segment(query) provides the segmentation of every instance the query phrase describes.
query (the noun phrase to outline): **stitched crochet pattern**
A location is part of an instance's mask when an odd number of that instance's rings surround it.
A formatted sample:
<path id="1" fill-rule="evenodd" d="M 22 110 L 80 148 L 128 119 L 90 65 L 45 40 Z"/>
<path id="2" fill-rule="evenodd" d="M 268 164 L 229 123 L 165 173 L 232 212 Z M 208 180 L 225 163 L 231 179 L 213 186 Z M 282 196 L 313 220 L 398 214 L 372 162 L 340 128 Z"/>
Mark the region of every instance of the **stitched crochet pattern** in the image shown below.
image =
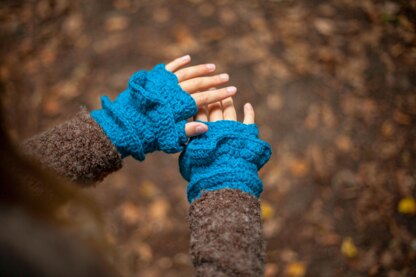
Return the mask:
<path id="1" fill-rule="evenodd" d="M 187 141 L 184 129 L 187 119 L 197 113 L 197 107 L 193 98 L 179 87 L 177 76 L 166 70 L 164 64 L 159 64 L 150 71 L 140 71 L 132 75 L 128 83 L 128 88 L 120 94 L 113 102 L 106 96 L 101 97 L 102 110 L 91 111 L 92 118 L 99 124 L 115 146 L 123 158 L 131 155 L 136 159 L 142 161 L 146 158 L 144 154 L 159 150 L 169 153 L 181 152 Z"/>
<path id="2" fill-rule="evenodd" d="M 258 198 L 263 190 L 263 185 L 258 175 L 258 171 L 269 159 L 271 155 L 271 148 L 269 144 L 259 139 L 258 134 L 258 130 L 255 124 L 248 125 L 234 121 L 223 120 L 215 122 L 203 122 L 209 126 L 208 132 L 202 135 L 192 138 L 179 158 L 179 165 L 181 174 L 189 183 L 187 189 L 187 196 L 190 203 L 201 196 L 204 191 L 211 191 L 225 188 L 236 189 L 246 192 Z"/>

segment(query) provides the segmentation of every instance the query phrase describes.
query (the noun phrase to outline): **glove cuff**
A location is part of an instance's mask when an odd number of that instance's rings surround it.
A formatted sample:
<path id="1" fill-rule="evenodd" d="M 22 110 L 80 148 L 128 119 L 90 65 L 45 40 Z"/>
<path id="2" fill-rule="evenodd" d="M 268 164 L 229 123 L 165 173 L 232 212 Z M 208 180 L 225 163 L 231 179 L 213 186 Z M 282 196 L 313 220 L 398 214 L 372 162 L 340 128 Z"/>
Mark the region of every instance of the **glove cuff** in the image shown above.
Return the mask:
<path id="1" fill-rule="evenodd" d="M 180 156 L 179 161 L 180 171 L 183 177 L 189 182 L 187 191 L 188 195 L 188 199 L 191 203 L 196 199 L 200 197 L 203 191 L 217 190 L 225 188 L 239 189 L 256 197 L 259 197 L 262 191 L 262 183 L 258 176 L 258 171 L 269 159 L 271 155 L 271 148 L 269 144 L 259 139 L 257 126 L 253 124 L 249 125 L 244 124 L 234 121 L 223 120 L 215 122 L 204 122 L 209 128 L 208 132 L 202 135 L 192 138 Z"/>

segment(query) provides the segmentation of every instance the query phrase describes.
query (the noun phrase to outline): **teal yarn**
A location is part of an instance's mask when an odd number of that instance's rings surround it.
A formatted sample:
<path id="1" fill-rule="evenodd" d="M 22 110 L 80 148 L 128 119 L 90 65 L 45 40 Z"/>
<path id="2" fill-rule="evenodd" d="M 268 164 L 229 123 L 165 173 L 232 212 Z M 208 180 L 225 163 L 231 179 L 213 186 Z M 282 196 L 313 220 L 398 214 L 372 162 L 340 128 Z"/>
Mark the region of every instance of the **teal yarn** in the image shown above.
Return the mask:
<path id="1" fill-rule="evenodd" d="M 123 158 L 130 155 L 142 162 L 145 158 L 145 154 L 159 150 L 168 153 L 174 153 L 182 151 L 188 139 L 184 129 L 187 119 L 197 113 L 197 106 L 192 97 L 179 86 L 177 76 L 166 70 L 164 64 L 160 64 L 149 71 L 140 71 L 133 74 L 128 83 L 128 88 L 117 96 L 113 103 L 106 95 L 101 98 L 102 109 L 91 112 L 91 116 L 102 128 L 105 133 L 116 147 Z"/>
<path id="2" fill-rule="evenodd" d="M 179 157 L 179 163 L 180 171 L 185 180 L 189 182 L 187 189 L 187 196 L 190 203 L 199 198 L 204 191 L 209 191 L 218 190 L 226 188 L 237 189 L 250 194 L 258 198 L 263 190 L 263 185 L 258 175 L 258 171 L 269 160 L 272 151 L 269 144 L 259 139 L 257 126 L 253 124 L 248 125 L 234 121 L 223 120 L 215 122 L 202 122 L 208 125 L 208 132 L 199 136 L 192 138 Z"/>

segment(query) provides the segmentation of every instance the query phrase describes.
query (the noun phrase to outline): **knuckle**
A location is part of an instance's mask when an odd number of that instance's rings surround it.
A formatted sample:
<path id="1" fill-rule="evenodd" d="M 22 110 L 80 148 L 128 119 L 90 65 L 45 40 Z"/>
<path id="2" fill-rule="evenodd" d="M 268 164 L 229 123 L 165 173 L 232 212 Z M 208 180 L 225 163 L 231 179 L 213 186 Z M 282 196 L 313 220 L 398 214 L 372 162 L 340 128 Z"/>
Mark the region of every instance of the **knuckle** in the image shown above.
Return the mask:
<path id="1" fill-rule="evenodd" d="M 199 96 L 199 99 L 201 103 L 207 103 L 208 101 L 209 100 L 207 95 L 205 94 L 203 94 Z"/>
<path id="2" fill-rule="evenodd" d="M 198 87 L 201 86 L 202 80 L 201 82 L 201 78 L 196 78 L 194 79 L 193 80 L 192 84 L 194 87 Z"/>
<path id="3" fill-rule="evenodd" d="M 228 93 L 227 88 L 222 88 L 220 92 L 221 96 L 224 97 L 228 96 Z"/>
<path id="4" fill-rule="evenodd" d="M 202 74 L 208 71 L 206 67 L 207 66 L 201 65 L 196 68 L 196 72 L 200 73 L 201 74 Z"/>
<path id="5" fill-rule="evenodd" d="M 181 79 L 182 80 L 187 78 L 187 76 L 186 72 L 182 71 L 179 71 L 177 75 L 178 79 Z"/>
<path id="6" fill-rule="evenodd" d="M 228 106 L 232 106 L 233 105 L 233 101 L 231 97 L 229 97 L 223 100 L 224 105 Z"/>

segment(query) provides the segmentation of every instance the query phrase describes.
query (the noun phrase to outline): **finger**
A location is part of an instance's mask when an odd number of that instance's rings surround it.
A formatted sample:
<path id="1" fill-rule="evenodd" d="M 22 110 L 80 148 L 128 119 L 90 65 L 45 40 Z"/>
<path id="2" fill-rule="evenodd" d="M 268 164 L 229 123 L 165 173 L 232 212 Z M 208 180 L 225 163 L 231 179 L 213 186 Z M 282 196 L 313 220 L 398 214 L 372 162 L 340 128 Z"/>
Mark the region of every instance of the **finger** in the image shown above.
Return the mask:
<path id="1" fill-rule="evenodd" d="M 209 73 L 210 73 L 214 72 L 216 68 L 215 64 L 202 64 L 204 65 L 200 65 L 184 68 L 179 70 L 175 72 L 175 74 L 180 82 L 205 75 Z"/>
<path id="2" fill-rule="evenodd" d="M 208 120 L 208 115 L 207 106 L 203 105 L 205 106 L 203 106 L 199 108 L 197 113 L 195 117 L 195 120 L 203 121 L 207 122 Z"/>
<path id="3" fill-rule="evenodd" d="M 191 60 L 191 59 L 190 55 L 185 55 L 185 56 L 178 58 L 169 63 L 165 66 L 165 69 L 171 72 L 174 72 L 184 65 L 189 63 Z"/>
<path id="4" fill-rule="evenodd" d="M 195 136 L 200 135 L 208 131 L 208 126 L 202 123 L 196 122 L 190 122 L 185 125 L 185 132 L 188 137 L 191 137 Z"/>
<path id="5" fill-rule="evenodd" d="M 224 73 L 225 74 L 214 75 L 216 76 L 202 77 L 195 78 L 188 80 L 184 81 L 179 84 L 183 90 L 189 93 L 193 93 L 193 92 L 206 90 L 212 87 L 226 83 L 229 79 L 229 75 Z"/>
<path id="6" fill-rule="evenodd" d="M 229 87 L 216 90 L 211 90 L 203 92 L 195 93 L 191 95 L 194 100 L 195 101 L 197 106 L 200 107 L 204 105 L 220 101 L 228 97 L 235 95 L 237 91 L 237 88 L 233 86 Z"/>
<path id="7" fill-rule="evenodd" d="M 233 102 L 232 97 L 229 97 L 223 100 L 222 99 L 223 114 L 223 118 L 226 120 L 230 120 L 235 121 L 237 120 L 237 116 L 235 108 Z"/>
<path id="8" fill-rule="evenodd" d="M 246 124 L 254 124 L 255 122 L 255 113 L 253 108 L 251 104 L 250 103 L 246 103 L 244 106 L 244 119 L 243 123 Z"/>
<path id="9" fill-rule="evenodd" d="M 221 102 L 216 102 L 208 105 L 209 117 L 209 121 L 212 122 L 223 120 L 223 111 L 222 107 Z"/>

